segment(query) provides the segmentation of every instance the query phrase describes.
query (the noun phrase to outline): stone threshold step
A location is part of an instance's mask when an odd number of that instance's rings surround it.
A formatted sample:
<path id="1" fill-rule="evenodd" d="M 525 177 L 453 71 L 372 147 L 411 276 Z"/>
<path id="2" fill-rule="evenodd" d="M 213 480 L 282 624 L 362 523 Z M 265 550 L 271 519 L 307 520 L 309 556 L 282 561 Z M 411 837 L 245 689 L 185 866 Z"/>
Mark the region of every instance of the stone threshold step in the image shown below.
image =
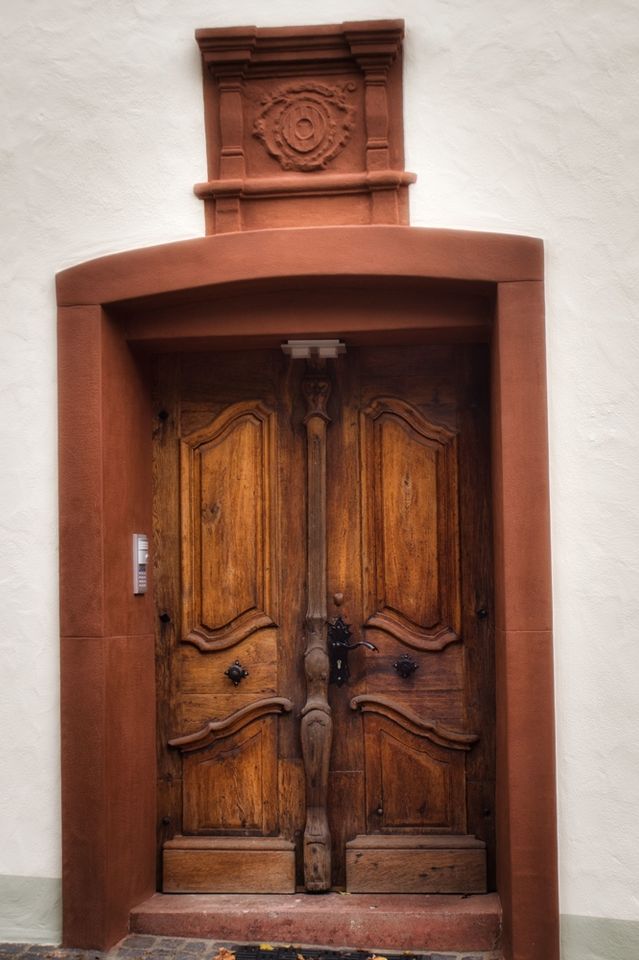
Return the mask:
<path id="1" fill-rule="evenodd" d="M 260 894 L 156 894 L 136 907 L 130 914 L 130 930 L 132 934 L 209 939 L 229 942 L 316 945 L 322 947 L 374 951 L 469 952 L 497 951 L 500 947 L 502 912 L 498 894 L 464 896 L 409 894 L 343 894 L 332 892 L 327 894 L 264 895 Z"/>

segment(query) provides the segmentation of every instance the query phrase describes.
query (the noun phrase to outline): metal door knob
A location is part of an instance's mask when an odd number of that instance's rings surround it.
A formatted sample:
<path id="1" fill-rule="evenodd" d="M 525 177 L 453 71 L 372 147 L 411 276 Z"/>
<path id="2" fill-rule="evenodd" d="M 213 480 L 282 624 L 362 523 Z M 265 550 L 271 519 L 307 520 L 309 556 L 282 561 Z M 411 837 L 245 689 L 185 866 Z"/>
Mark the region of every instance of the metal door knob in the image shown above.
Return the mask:
<path id="1" fill-rule="evenodd" d="M 243 679 L 249 675 L 248 671 L 243 668 L 239 660 L 237 660 L 231 665 L 230 665 L 224 673 L 232 682 L 237 687 Z"/>
<path id="2" fill-rule="evenodd" d="M 394 662 L 393 666 L 402 679 L 408 679 L 418 668 L 417 662 L 407 654 L 403 654 Z"/>

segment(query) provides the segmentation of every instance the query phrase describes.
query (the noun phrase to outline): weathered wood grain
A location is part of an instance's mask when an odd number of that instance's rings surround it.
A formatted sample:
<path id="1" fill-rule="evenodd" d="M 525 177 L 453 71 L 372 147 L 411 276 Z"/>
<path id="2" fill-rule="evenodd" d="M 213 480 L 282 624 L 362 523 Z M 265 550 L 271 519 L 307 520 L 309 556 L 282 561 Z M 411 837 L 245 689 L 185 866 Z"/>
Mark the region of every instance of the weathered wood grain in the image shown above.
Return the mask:
<path id="1" fill-rule="evenodd" d="M 305 421 L 307 437 L 307 609 L 305 625 L 306 647 L 304 655 L 304 665 L 307 684 L 307 697 L 301 719 L 301 739 L 306 778 L 306 823 L 304 835 L 304 877 L 306 889 L 310 891 L 329 890 L 331 885 L 331 842 L 327 811 L 328 776 L 332 736 L 332 720 L 328 697 L 329 660 L 327 651 L 326 542 L 326 429 L 329 422 L 327 403 L 331 388 L 330 379 L 319 369 L 305 377 L 302 386 L 307 405 Z"/>
<path id="2" fill-rule="evenodd" d="M 153 481 L 154 485 L 152 554 L 154 569 L 156 628 L 157 754 L 158 762 L 158 875 L 161 871 L 161 849 L 164 842 L 182 829 L 182 769 L 180 756 L 168 748 L 168 739 L 175 733 L 172 706 L 176 700 L 179 677 L 175 664 L 177 632 L 181 615 L 179 551 L 179 474 L 176 454 L 179 434 L 180 402 L 179 364 L 174 356 L 164 355 L 156 358 L 153 396 L 155 415 L 153 426 Z M 160 890 L 162 876 L 158 876 Z"/>
<path id="3" fill-rule="evenodd" d="M 487 842 L 490 883 L 494 844 L 494 687 L 487 368 L 486 348 L 472 344 L 381 348 L 349 345 L 348 353 L 325 370 L 310 370 L 273 350 L 166 356 L 156 361 L 154 548 L 158 634 L 159 842 L 185 830 L 204 839 L 228 839 L 230 833 L 281 837 L 292 844 L 298 882 L 316 890 L 345 884 L 346 843 L 368 834 L 369 839 L 462 837 L 468 830 Z M 167 742 L 190 736 L 264 700 L 280 697 L 293 705 L 285 716 L 264 715 L 249 726 L 185 755 Z M 349 655 L 350 681 L 345 687 L 328 686 L 326 619 L 340 615 L 351 625 L 354 643 L 366 636 L 379 650 L 354 649 Z M 202 646 L 181 642 L 182 603 L 193 612 L 197 594 Z M 183 475 L 184 499 L 180 505 L 180 443 L 200 460 Z M 393 890 L 414 889 L 415 881 L 387 862 Z M 349 707 L 354 697 L 386 703 L 389 709 L 364 714 Z M 231 867 L 207 853 L 206 884 Z M 237 657 L 248 672 L 236 688 L 224 673 Z M 407 652 L 418 668 L 404 679 L 393 666 Z M 442 729 L 457 737 L 457 745 L 436 740 Z M 180 546 L 184 529 L 192 547 L 186 560 Z M 194 848 L 181 848 L 182 870 Z M 425 876 L 436 869 L 422 860 Z"/>
<path id="4" fill-rule="evenodd" d="M 486 891 L 486 861 L 484 844 L 472 836 L 457 837 L 359 837 L 347 845 L 347 888 L 350 893 L 389 893 L 401 890 L 406 893 L 457 894 L 481 893 Z"/>
<path id="5" fill-rule="evenodd" d="M 164 893 L 197 893 L 201 892 L 218 893 L 293 893 L 295 889 L 295 856 L 293 844 L 280 838 L 203 838 L 177 837 L 164 846 Z"/>

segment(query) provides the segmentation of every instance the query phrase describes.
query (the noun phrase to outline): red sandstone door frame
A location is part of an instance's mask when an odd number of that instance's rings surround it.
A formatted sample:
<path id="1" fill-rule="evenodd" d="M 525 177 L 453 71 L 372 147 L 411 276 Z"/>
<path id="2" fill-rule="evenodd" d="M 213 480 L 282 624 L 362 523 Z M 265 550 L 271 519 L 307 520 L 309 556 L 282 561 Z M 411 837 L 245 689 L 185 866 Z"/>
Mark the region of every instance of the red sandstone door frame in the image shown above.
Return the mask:
<path id="1" fill-rule="evenodd" d="M 312 333 L 301 313 L 293 331 L 275 318 L 267 329 L 248 316 L 229 325 L 216 319 L 214 300 L 224 291 L 239 293 L 345 282 L 363 291 L 382 281 L 398 299 L 418 282 L 444 283 L 445 289 L 462 292 L 475 283 L 495 293 L 495 310 L 489 325 L 492 345 L 492 422 L 497 714 L 497 886 L 504 909 L 504 953 L 513 960 L 558 960 L 558 934 L 552 638 L 542 244 L 531 238 L 399 227 L 374 226 L 285 229 L 220 235 L 114 255 L 74 267 L 59 275 L 60 507 L 64 942 L 75 947 L 106 948 L 126 933 L 129 910 L 155 890 L 155 752 L 154 627 L 151 595 L 132 596 L 130 561 L 131 533 L 151 530 L 151 397 L 141 369 L 130 350 L 132 340 L 155 349 L 176 349 L 184 343 L 254 345 L 268 337 Z M 430 312 L 414 326 L 433 339 L 476 334 L 464 313 Z M 354 334 L 380 336 L 363 310 L 350 321 Z M 389 314 L 383 336 L 406 322 Z M 208 301 L 208 309 L 185 311 L 179 304 Z M 130 323 L 137 304 L 144 320 Z"/>

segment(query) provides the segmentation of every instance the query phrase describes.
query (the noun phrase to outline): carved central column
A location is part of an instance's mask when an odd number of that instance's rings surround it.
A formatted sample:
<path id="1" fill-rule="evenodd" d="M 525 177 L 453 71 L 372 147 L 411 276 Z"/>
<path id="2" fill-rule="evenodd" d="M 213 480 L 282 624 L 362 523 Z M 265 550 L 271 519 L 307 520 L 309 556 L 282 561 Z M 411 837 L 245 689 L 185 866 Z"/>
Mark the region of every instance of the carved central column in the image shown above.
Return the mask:
<path id="1" fill-rule="evenodd" d="M 327 403 L 331 387 L 325 368 L 325 361 L 321 360 L 309 365 L 302 386 L 307 405 L 307 413 L 304 420 L 307 432 L 307 609 L 305 623 L 305 670 L 307 685 L 307 701 L 302 711 L 301 738 L 306 780 L 306 822 L 304 838 L 304 875 L 306 889 L 310 891 L 329 890 L 331 883 L 331 841 L 327 815 L 328 776 L 332 736 L 331 710 L 328 701 L 329 660 L 327 646 L 326 568 L 326 430 L 330 419 L 327 414 Z"/>

